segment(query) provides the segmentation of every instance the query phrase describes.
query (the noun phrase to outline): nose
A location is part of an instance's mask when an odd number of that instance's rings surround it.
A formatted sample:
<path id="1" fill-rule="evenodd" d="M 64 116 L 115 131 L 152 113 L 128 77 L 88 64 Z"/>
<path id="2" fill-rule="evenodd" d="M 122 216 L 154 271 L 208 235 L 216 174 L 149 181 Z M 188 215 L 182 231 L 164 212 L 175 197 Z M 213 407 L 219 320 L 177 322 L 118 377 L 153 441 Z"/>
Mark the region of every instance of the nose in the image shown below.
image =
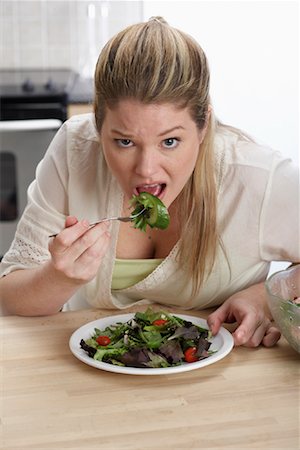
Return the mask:
<path id="1" fill-rule="evenodd" d="M 138 175 L 144 178 L 151 178 L 157 171 L 159 162 L 158 161 L 157 153 L 154 148 L 149 147 L 145 148 L 145 147 L 139 151 L 136 161 L 136 165 L 135 170 Z"/>

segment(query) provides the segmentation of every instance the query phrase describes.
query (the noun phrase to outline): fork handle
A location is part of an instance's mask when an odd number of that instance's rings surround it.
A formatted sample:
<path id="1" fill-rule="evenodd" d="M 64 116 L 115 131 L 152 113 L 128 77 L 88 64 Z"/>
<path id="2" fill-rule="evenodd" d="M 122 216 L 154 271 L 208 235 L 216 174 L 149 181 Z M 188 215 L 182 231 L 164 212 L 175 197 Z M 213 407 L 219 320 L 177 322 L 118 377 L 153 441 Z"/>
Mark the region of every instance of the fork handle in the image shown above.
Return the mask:
<path id="1" fill-rule="evenodd" d="M 133 219 L 130 217 L 112 217 L 110 218 L 105 218 L 93 223 L 89 225 L 89 228 L 91 228 L 95 226 L 100 223 L 108 221 L 117 220 L 121 221 L 122 222 L 129 222 Z M 47 236 L 50 238 L 53 238 L 57 236 L 58 234 L 58 233 Z"/>
<path id="2" fill-rule="evenodd" d="M 98 221 L 94 223 L 90 224 L 90 227 L 92 227 L 98 224 L 106 221 L 110 221 L 117 220 L 123 222 L 128 222 L 132 221 L 132 218 L 130 217 L 113 217 L 109 218 L 105 218 Z"/>

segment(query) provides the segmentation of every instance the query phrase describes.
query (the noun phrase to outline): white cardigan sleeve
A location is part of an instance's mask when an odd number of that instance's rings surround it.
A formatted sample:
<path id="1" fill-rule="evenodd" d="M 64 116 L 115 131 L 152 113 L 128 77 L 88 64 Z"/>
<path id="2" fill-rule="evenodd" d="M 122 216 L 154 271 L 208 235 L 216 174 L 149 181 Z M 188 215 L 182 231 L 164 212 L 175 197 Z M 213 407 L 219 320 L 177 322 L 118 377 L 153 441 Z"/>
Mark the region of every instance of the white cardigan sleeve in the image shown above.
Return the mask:
<path id="1" fill-rule="evenodd" d="M 3 276 L 15 270 L 35 267 L 49 259 L 50 255 L 48 249 L 49 235 L 54 233 L 63 228 L 65 219 L 67 212 L 67 183 L 68 177 L 66 139 L 66 127 L 64 124 L 54 138 L 49 147 L 44 157 L 39 164 L 36 170 L 36 177 L 29 187 L 27 193 L 28 200 L 27 205 L 18 224 L 14 239 L 8 251 L 4 256 L 0 266 L 0 275 Z"/>
<path id="2" fill-rule="evenodd" d="M 283 261 L 300 262 L 300 238 L 299 234 L 300 230 L 299 217 L 299 170 L 295 163 L 288 159 L 282 159 L 278 157 L 274 161 L 266 190 L 261 213 L 260 230 L 260 247 L 262 259 L 268 261 Z"/>

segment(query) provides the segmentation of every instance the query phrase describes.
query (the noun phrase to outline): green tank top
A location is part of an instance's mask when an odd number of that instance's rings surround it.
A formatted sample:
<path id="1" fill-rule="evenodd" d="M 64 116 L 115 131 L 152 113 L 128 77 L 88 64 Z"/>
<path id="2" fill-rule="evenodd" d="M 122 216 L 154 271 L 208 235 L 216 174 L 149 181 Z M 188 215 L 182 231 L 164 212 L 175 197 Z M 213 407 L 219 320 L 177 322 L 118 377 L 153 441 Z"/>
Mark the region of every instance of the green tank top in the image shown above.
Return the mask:
<path id="1" fill-rule="evenodd" d="M 163 259 L 117 259 L 116 257 L 113 271 L 112 284 L 112 290 L 124 289 L 132 286 L 145 278 L 159 266 Z"/>

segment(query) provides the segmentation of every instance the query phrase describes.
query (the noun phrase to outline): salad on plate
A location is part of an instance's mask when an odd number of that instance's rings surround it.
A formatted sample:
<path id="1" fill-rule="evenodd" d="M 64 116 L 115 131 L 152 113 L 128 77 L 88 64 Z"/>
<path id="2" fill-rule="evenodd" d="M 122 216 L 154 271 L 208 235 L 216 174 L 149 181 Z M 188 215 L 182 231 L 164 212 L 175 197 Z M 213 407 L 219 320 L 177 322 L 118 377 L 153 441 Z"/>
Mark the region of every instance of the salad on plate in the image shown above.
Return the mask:
<path id="1" fill-rule="evenodd" d="M 150 307 L 144 312 L 138 312 L 129 320 L 125 322 L 118 322 L 101 329 L 95 328 L 90 338 L 80 340 L 80 346 L 89 356 L 95 360 L 118 366 L 144 368 L 162 368 L 179 366 L 183 364 L 196 362 L 207 358 L 214 353 L 210 348 L 211 344 L 210 340 L 211 336 L 210 331 L 182 318 L 163 311 L 154 311 Z"/>

